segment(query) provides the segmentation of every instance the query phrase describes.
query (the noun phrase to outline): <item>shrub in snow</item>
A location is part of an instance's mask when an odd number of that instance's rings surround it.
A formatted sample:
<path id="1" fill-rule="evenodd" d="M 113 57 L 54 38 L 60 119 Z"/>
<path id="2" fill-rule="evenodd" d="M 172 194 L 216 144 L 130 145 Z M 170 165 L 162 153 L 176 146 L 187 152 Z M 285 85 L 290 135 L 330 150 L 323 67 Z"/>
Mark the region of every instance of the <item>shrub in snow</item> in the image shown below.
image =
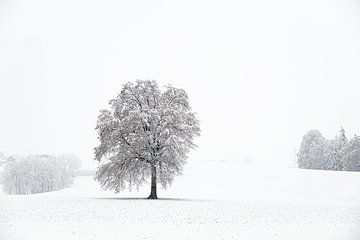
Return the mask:
<path id="1" fill-rule="evenodd" d="M 95 179 L 99 181 L 104 189 L 112 189 L 118 192 L 126 187 L 139 186 L 151 178 L 151 199 L 157 198 L 156 187 L 158 181 L 165 189 L 173 180 L 174 176 L 181 174 L 188 151 L 196 146 L 193 141 L 200 133 L 199 121 L 191 110 L 186 92 L 182 89 L 166 86 L 162 93 L 155 81 L 147 81 L 137 80 L 135 84 L 130 82 L 124 85 L 119 95 L 110 101 L 110 110 L 101 110 L 97 123 L 96 128 L 100 142 L 99 146 L 95 148 L 95 157 L 100 162 L 105 159 L 95 175 Z"/>
<path id="2" fill-rule="evenodd" d="M 46 155 L 32 155 L 27 157 L 23 158 L 7 163 L 2 174 L 2 183 L 4 192 L 10 194 L 30 194 L 46 192 L 62 189 L 69 186 L 72 182 L 73 173 L 80 167 L 80 161 L 73 155 L 64 155 L 57 157 Z"/>

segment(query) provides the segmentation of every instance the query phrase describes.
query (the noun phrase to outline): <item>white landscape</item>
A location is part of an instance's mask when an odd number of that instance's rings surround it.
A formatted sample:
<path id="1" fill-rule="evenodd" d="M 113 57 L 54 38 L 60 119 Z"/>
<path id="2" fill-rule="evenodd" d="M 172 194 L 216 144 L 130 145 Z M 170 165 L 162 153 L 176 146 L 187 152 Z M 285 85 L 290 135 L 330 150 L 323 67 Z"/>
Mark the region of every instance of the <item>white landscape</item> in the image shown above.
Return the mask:
<path id="1" fill-rule="evenodd" d="M 0 240 L 222 240 L 360 240 L 360 0 L 183 0 L 179 1 L 163 0 L 60 0 L 0 0 Z"/>
<path id="2" fill-rule="evenodd" d="M 184 175 L 177 178 L 169 189 L 165 191 L 159 189 L 159 200 L 147 200 L 151 185 L 145 185 L 137 191 L 114 194 L 110 191 L 102 191 L 92 177 L 77 177 L 73 186 L 63 190 L 46 193 L 27 195 L 2 195 L 0 199 L 0 240 L 48 240 L 93 239 L 98 240 L 133 239 L 272 239 L 282 240 L 295 239 L 358 240 L 360 236 L 360 174 L 356 172 L 343 172 L 308 170 L 293 168 L 262 167 L 243 164 L 236 161 L 203 161 L 189 160 L 189 164 L 185 166 Z"/>

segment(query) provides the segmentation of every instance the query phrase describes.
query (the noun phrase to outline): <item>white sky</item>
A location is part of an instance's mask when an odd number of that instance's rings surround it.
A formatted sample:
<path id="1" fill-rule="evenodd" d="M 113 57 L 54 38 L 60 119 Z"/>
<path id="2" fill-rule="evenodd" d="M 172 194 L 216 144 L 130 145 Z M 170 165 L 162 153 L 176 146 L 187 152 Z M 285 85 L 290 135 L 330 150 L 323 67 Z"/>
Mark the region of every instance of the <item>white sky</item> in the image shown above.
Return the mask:
<path id="1" fill-rule="evenodd" d="M 93 148 L 97 143 L 94 127 L 99 110 L 107 106 L 107 102 L 119 92 L 123 83 L 137 79 L 157 79 L 160 85 L 170 84 L 183 88 L 189 93 L 191 105 L 201 121 L 202 135 L 197 141 L 199 148 L 191 153 L 190 161 L 194 159 L 225 159 L 242 160 L 250 158 L 259 163 L 286 165 L 292 164 L 303 134 L 310 129 L 317 128 L 327 137 L 333 137 L 343 125 L 349 135 L 360 134 L 360 2 L 355 0 L 309 0 L 295 1 L 279 0 L 235 1 L 183 0 L 179 1 L 141 0 L 122 1 L 68 0 L 57 1 L 39 0 L 0 0 L 0 150 L 8 155 L 13 154 L 47 153 L 56 154 L 71 152 L 79 156 L 84 162 L 85 167 L 93 165 Z"/>

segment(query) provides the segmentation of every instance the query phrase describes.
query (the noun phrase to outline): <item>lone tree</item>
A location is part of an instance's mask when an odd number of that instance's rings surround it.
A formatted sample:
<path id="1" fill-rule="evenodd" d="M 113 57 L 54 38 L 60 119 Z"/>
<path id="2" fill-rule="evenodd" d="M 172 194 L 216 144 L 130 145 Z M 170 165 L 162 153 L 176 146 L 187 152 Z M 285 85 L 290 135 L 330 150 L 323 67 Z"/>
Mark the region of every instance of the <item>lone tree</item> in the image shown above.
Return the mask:
<path id="1" fill-rule="evenodd" d="M 189 106 L 187 93 L 182 89 L 166 86 L 163 92 L 158 88 L 156 81 L 149 81 L 137 80 L 135 84 L 130 82 L 126 83 L 117 97 L 109 102 L 111 110 L 101 110 L 96 127 L 100 144 L 95 149 L 95 158 L 99 161 L 106 161 L 99 168 L 95 176 L 96 180 L 100 182 L 103 188 L 118 191 L 134 186 L 138 187 L 151 177 L 151 193 L 148 199 L 157 199 L 157 182 L 165 188 L 172 183 L 174 176 L 181 174 L 190 148 L 195 148 L 194 138 L 200 135 L 199 122 Z"/>

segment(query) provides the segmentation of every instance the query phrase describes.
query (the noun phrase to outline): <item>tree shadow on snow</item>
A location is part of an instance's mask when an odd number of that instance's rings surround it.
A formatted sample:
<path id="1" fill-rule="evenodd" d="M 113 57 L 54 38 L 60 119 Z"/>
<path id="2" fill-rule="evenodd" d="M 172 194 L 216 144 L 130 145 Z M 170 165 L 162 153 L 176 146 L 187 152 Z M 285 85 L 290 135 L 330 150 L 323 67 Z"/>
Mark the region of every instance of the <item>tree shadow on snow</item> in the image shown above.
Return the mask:
<path id="1" fill-rule="evenodd" d="M 94 197 L 96 198 L 91 198 L 89 199 L 106 200 L 119 200 L 134 201 L 138 200 L 153 201 L 204 201 L 206 200 L 197 199 L 173 198 L 162 198 L 154 199 L 140 198 L 132 197 L 134 198 L 124 197 Z"/>

